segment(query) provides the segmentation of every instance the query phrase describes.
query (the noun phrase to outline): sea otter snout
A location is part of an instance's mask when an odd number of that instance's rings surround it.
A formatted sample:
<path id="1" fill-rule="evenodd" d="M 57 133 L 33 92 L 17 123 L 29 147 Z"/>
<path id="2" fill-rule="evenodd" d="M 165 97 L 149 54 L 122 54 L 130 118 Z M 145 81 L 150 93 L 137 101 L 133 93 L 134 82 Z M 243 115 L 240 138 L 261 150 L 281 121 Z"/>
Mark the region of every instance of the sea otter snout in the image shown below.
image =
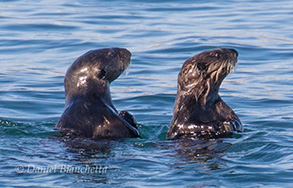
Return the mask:
<path id="1" fill-rule="evenodd" d="M 178 87 L 177 96 L 174 108 L 174 115 L 170 127 L 168 131 L 167 138 L 190 137 L 197 138 L 206 137 L 210 138 L 223 137 L 231 134 L 232 131 L 242 131 L 243 127 L 238 117 L 233 111 L 221 98 L 218 94 L 219 88 L 225 77 L 233 70 L 237 63 L 238 52 L 233 49 L 216 49 L 208 51 L 200 53 L 184 62 L 181 70 L 178 75 Z"/>
<path id="2" fill-rule="evenodd" d="M 211 89 L 217 91 L 219 88 L 221 83 L 226 76 L 233 70 L 237 63 L 238 52 L 233 49 L 213 49 L 215 50 L 206 51 L 199 54 L 191 58 L 184 63 L 180 72 L 178 76 L 178 90 L 182 91 L 191 92 L 195 92 L 196 97 L 200 97 L 200 95 L 209 93 Z M 205 102 L 206 98 L 207 97 L 203 97 L 201 102 Z M 195 91 L 189 91 L 191 90 L 197 90 Z"/>

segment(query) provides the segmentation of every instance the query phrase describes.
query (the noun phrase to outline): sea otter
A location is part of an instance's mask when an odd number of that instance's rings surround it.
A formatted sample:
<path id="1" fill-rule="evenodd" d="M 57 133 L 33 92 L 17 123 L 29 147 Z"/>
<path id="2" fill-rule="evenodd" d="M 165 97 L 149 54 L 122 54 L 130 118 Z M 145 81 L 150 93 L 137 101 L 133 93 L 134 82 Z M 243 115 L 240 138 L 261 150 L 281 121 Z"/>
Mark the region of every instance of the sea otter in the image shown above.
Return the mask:
<path id="1" fill-rule="evenodd" d="M 233 69 L 237 63 L 238 52 L 233 49 L 214 49 L 209 51 L 205 51 L 185 61 L 178 76 L 177 95 L 174 108 L 174 114 L 166 137 L 170 139 L 183 138 L 189 138 L 193 139 L 200 138 L 208 139 L 212 138 L 227 137 L 231 136 L 233 131 L 243 131 L 243 127 L 241 122 L 238 117 L 234 112 L 221 98 L 218 93 L 220 85 L 224 79 Z"/>
<path id="2" fill-rule="evenodd" d="M 122 72 L 129 66 L 130 62 L 131 54 L 127 49 L 117 48 L 107 48 L 103 49 L 92 50 L 77 58 L 68 69 L 64 79 L 65 93 L 65 109 L 63 113 L 55 127 L 58 130 L 63 134 L 96 139 L 116 139 L 132 137 L 140 137 L 134 117 L 126 111 L 118 112 L 112 103 L 110 91 L 110 83 L 119 77 Z"/>

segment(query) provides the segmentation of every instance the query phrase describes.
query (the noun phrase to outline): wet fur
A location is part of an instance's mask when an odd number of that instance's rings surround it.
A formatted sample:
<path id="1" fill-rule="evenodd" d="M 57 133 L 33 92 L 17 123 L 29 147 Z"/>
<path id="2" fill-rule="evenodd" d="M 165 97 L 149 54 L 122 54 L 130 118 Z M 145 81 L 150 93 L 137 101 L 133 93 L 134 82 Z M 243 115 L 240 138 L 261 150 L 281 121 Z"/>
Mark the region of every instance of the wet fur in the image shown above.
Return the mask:
<path id="1" fill-rule="evenodd" d="M 136 122 L 131 114 L 126 111 L 118 112 L 112 103 L 110 91 L 110 83 L 120 76 L 120 74 L 129 66 L 131 53 L 127 49 L 111 48 L 107 48 L 105 49 L 93 50 L 88 52 L 77 59 L 68 69 L 64 80 L 66 101 L 65 104 L 65 109 L 63 113 L 55 127 L 58 130 L 64 135 L 83 137 L 98 139 L 117 139 L 131 137 L 139 137 L 139 133 L 137 129 Z"/>
<path id="2" fill-rule="evenodd" d="M 178 138 L 182 137 L 199 138 L 213 138 L 230 136 L 233 131 L 242 131 L 242 125 L 239 119 L 232 109 L 222 100 L 218 93 L 220 85 L 224 79 L 234 68 L 237 62 L 237 51 L 232 49 L 216 49 L 203 52 L 191 58 L 184 63 L 178 76 L 177 97 L 175 102 L 173 118 L 167 134 L 167 138 Z"/>

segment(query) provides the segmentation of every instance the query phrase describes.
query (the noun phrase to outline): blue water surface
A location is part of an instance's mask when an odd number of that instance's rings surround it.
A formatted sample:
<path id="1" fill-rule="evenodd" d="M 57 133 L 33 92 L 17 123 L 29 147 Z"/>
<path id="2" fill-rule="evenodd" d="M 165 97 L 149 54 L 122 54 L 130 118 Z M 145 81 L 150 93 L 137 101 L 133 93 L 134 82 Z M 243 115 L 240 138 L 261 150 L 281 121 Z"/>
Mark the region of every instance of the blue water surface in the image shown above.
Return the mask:
<path id="1" fill-rule="evenodd" d="M 293 12 L 293 0 L 245 1 L 209 1 L 173 0 L 168 1 L 128 0 L 122 1 L 90 0 L 86 1 L 76 0 L 20 0 L 8 1 L 0 0 L 0 7 L 0 187 L 7 187 L 293 187 L 293 181 Z M 142 138 L 100 142 L 79 139 L 69 140 L 61 137 L 54 127 L 64 109 L 65 100 L 63 83 L 64 75 L 68 67 L 78 57 L 89 50 L 105 47 L 124 47 L 132 51 L 132 60 L 129 75 L 124 74 L 111 84 L 111 91 L 114 104 L 118 110 L 127 110 L 133 114 L 138 122 Z M 176 95 L 177 75 L 184 61 L 200 52 L 218 47 L 235 48 L 239 53 L 239 63 L 235 71 L 224 80 L 219 93 L 226 103 L 231 106 L 238 115 L 245 126 L 244 134 L 236 134 L 231 138 L 206 141 L 167 140 L 165 137 L 173 114 L 173 106 Z"/>

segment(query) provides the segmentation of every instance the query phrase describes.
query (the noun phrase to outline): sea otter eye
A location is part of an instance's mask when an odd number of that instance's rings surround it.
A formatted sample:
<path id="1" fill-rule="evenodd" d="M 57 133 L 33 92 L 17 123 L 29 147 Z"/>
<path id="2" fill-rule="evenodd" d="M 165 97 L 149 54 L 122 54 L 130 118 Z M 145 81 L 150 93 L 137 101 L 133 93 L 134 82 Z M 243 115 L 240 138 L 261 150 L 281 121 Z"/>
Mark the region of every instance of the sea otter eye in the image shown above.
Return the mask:
<path id="1" fill-rule="evenodd" d="M 113 51 L 111 50 L 107 52 L 107 55 L 110 56 L 113 54 Z"/>
<path id="2" fill-rule="evenodd" d="M 198 70 L 201 71 L 206 69 L 206 66 L 203 64 L 198 64 L 197 67 Z"/>
<path id="3" fill-rule="evenodd" d="M 221 58 L 221 54 L 217 52 L 215 52 L 214 56 L 219 60 Z"/>
<path id="4" fill-rule="evenodd" d="M 111 48 L 107 53 L 108 58 L 109 57 L 111 57 L 115 56 L 116 52 Z"/>
<path id="5" fill-rule="evenodd" d="M 100 79 L 104 79 L 106 75 L 106 71 L 103 69 L 102 68 L 98 75 L 99 80 Z"/>

